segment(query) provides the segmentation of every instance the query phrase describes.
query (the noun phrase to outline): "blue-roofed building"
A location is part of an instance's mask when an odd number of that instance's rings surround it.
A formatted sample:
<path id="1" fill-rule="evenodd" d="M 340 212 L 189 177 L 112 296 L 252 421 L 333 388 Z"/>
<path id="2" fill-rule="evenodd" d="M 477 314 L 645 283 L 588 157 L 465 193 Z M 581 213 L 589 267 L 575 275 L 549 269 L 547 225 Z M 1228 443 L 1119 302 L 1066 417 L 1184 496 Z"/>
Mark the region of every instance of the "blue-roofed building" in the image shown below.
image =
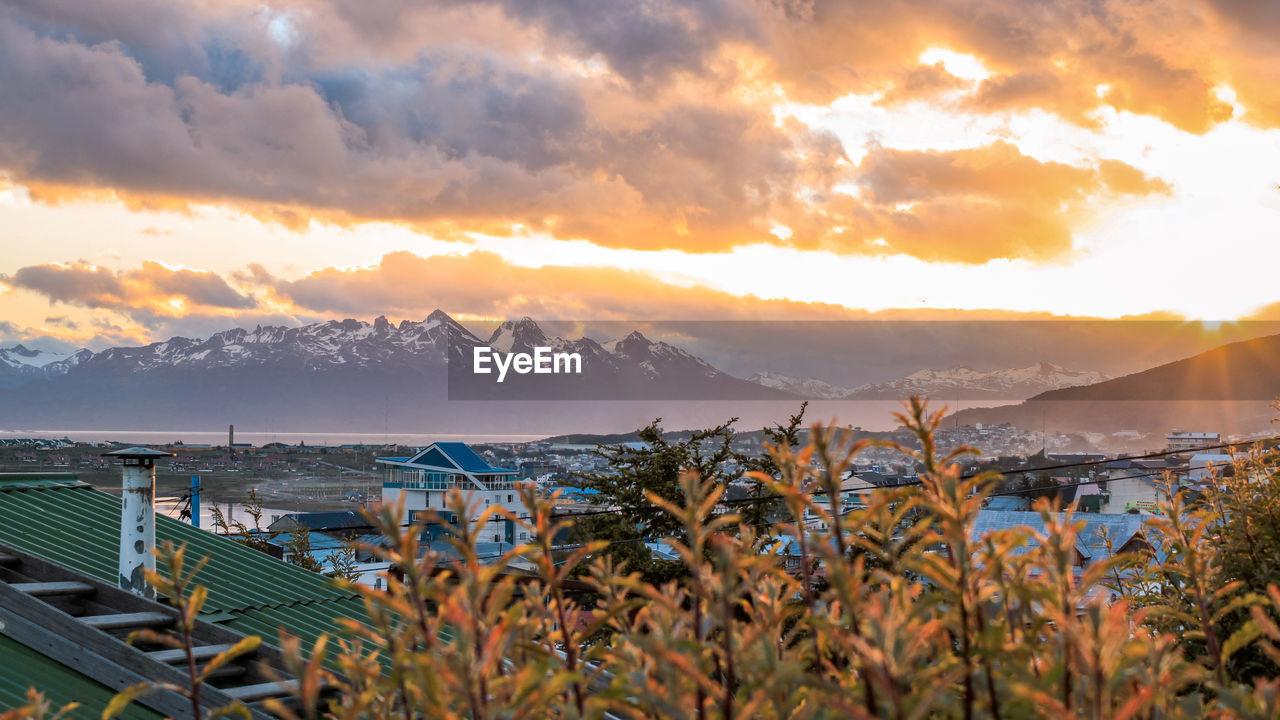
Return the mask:
<path id="1" fill-rule="evenodd" d="M 1075 564 L 1081 569 L 1110 556 L 1107 546 L 1107 539 L 1111 544 L 1111 551 L 1115 553 L 1149 551 L 1152 547 L 1147 538 L 1149 531 L 1145 526 L 1145 517 L 1134 514 L 1075 513 L 1074 521 L 1084 521 L 1085 525 L 1077 536 L 1075 547 L 1077 555 Z M 1019 527 L 1024 527 L 1042 535 L 1045 531 L 1043 519 L 1038 512 L 984 508 L 978 513 L 971 531 L 971 538 L 976 541 L 995 531 Z M 1029 537 L 1026 544 L 1011 551 L 1011 555 L 1023 554 L 1038 546 L 1038 541 L 1033 537 Z"/>
<path id="2" fill-rule="evenodd" d="M 1029 510 L 1031 505 L 1030 498 L 1025 495 L 1010 495 L 1008 496 L 999 496 L 991 498 L 988 502 L 986 509 L 991 510 L 1022 511 Z"/>
<path id="3" fill-rule="evenodd" d="M 457 490 L 464 494 L 471 494 L 474 510 L 477 515 L 490 506 L 498 505 L 521 517 L 527 515 L 516 488 L 520 480 L 518 471 L 492 466 L 464 442 L 434 442 L 410 457 L 393 457 L 377 458 L 377 462 L 383 469 L 382 501 L 386 503 L 404 502 L 403 523 L 413 522 L 428 512 L 435 512 L 450 522 L 459 521 L 446 510 L 446 495 L 451 490 Z M 509 520 L 492 520 L 477 531 L 481 542 L 523 543 L 529 535 Z"/>
<path id="4" fill-rule="evenodd" d="M 349 510 L 347 511 L 336 511 L 301 513 L 289 513 L 274 518 L 267 528 L 273 532 L 291 532 L 301 528 L 312 531 L 317 531 L 340 535 L 351 535 L 367 532 L 369 521 L 359 511 Z"/>

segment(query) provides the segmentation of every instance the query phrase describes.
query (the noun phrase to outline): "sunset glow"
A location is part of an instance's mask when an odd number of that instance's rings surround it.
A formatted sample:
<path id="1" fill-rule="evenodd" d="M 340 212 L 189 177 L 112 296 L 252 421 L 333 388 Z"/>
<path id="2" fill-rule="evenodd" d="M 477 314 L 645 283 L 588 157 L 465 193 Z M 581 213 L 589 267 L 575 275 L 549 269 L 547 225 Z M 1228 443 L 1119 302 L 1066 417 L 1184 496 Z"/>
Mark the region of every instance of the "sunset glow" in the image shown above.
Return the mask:
<path id="1" fill-rule="evenodd" d="M 970 311 L 1090 317 L 1275 318 L 1274 268 L 1280 266 L 1280 69 L 1274 38 L 1280 17 L 1249 2 L 1104 3 L 1090 12 L 1070 4 L 983 3 L 696 3 L 675 14 L 635 2 L 619 16 L 562 2 L 393 3 L 372 14 L 323 0 L 160 4 L 131 0 L 106 16 L 76 2 L 9 3 L 0 18 L 0 342 L 33 340 L 99 348 L 247 326 L 379 315 L 420 319 L 439 306 L 458 316 L 573 318 L 857 318 L 884 311 L 963 317 Z"/>

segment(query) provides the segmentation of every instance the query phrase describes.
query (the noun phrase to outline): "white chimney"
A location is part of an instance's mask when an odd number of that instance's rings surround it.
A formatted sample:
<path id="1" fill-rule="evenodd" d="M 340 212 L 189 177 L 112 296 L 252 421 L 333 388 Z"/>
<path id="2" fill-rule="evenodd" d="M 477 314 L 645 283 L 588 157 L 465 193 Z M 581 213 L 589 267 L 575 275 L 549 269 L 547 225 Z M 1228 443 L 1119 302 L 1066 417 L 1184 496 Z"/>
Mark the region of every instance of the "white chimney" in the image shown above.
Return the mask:
<path id="1" fill-rule="evenodd" d="M 154 460 L 159 457 L 169 457 L 173 454 L 144 447 L 132 447 L 105 453 L 107 457 L 120 458 L 123 462 L 123 484 L 118 579 L 118 587 L 149 598 L 155 595 L 154 588 L 147 583 L 144 570 L 155 570 L 155 516 L 154 505 L 155 475 Z"/>

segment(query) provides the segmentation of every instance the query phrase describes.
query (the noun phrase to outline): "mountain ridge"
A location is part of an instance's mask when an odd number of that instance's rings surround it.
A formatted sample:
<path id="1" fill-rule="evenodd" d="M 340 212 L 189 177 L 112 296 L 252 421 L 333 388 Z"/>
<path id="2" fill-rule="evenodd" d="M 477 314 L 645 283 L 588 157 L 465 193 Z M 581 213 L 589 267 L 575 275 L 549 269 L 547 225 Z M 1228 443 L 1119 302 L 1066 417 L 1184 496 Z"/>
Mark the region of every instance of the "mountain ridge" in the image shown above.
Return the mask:
<path id="1" fill-rule="evenodd" d="M 923 369 L 892 381 L 866 384 L 851 388 L 843 387 L 813 378 L 798 378 L 775 372 L 756 373 L 746 379 L 752 382 L 788 391 L 811 399 L 846 400 L 899 400 L 915 395 L 945 398 L 959 395 L 964 399 L 1027 399 L 1045 391 L 1105 381 L 1108 377 L 1096 371 L 1074 371 L 1046 361 L 1041 361 L 1026 367 L 979 371 L 959 364 L 945 369 Z"/>
<path id="2" fill-rule="evenodd" d="M 80 427 L 88 417 L 125 422 L 131 427 L 205 427 L 250 419 L 265 425 L 281 424 L 300 429 L 344 427 L 450 427 L 459 431 L 515 431 L 528 426 L 549 429 L 544 405 L 526 400 L 593 401 L 557 422 L 565 432 L 627 416 L 630 424 L 662 413 L 641 409 L 640 402 L 622 412 L 599 400 L 669 401 L 674 400 L 793 400 L 795 396 L 746 382 L 673 345 L 632 332 L 608 350 L 592 339 L 548 337 L 532 318 L 504 322 L 485 341 L 439 309 L 420 321 L 405 320 L 395 325 L 381 316 L 370 322 L 355 319 L 333 320 L 294 327 L 269 325 L 219 331 L 205 338 L 174 337 L 140 346 L 109 348 L 95 354 L 85 350 L 56 372 L 10 372 L 5 404 L 0 402 L 0 427 Z M 509 375 L 503 384 L 472 372 L 472 350 L 491 342 L 508 351 L 529 351 L 536 345 L 583 354 L 582 375 Z"/>
<path id="3" fill-rule="evenodd" d="M 1177 427 L 1190 427 L 1227 433 L 1248 432 L 1267 427 L 1276 412 L 1269 407 L 1280 394 L 1280 334 L 1229 343 L 1192 356 L 1091 385 L 1047 391 L 1013 405 L 962 410 L 950 417 L 949 421 L 968 424 L 976 422 L 1010 422 L 1023 427 L 1047 426 L 1065 429 L 1165 431 Z"/>

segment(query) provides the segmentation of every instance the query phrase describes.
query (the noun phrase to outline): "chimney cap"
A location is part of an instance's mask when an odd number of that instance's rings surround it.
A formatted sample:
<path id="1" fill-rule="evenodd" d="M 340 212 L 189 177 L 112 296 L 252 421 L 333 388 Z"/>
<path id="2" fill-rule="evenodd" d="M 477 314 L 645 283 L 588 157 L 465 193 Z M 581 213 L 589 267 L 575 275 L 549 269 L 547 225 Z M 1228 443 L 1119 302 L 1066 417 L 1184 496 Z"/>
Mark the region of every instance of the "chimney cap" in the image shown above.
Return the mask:
<path id="1" fill-rule="evenodd" d="M 162 457 L 171 457 L 175 454 L 140 446 L 136 446 L 112 451 L 103 454 L 104 457 L 116 457 L 124 459 L 152 459 Z"/>

